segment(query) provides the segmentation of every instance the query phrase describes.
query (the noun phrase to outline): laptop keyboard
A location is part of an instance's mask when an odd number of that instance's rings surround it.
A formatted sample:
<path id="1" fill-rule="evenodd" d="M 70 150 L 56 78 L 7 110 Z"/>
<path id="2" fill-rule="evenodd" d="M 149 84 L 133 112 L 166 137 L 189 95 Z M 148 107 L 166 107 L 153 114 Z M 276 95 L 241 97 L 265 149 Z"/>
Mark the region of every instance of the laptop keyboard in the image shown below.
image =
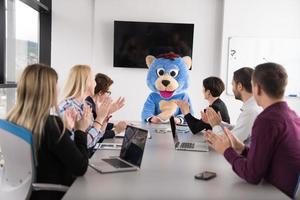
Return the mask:
<path id="1" fill-rule="evenodd" d="M 180 144 L 180 148 L 191 149 L 193 149 L 195 145 L 194 143 L 190 143 L 184 142 Z"/>
<path id="2" fill-rule="evenodd" d="M 126 168 L 133 167 L 129 165 L 124 162 L 120 161 L 122 160 L 116 159 L 101 159 L 104 161 L 116 168 Z"/>

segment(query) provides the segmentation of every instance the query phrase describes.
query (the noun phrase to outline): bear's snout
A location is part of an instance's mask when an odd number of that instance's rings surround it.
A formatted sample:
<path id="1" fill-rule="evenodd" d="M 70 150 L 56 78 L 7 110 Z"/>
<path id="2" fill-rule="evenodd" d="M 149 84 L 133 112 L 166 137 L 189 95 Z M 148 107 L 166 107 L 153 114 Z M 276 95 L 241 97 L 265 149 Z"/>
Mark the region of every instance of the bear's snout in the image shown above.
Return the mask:
<path id="1" fill-rule="evenodd" d="M 170 81 L 168 80 L 162 80 L 162 84 L 166 87 L 170 84 Z"/>

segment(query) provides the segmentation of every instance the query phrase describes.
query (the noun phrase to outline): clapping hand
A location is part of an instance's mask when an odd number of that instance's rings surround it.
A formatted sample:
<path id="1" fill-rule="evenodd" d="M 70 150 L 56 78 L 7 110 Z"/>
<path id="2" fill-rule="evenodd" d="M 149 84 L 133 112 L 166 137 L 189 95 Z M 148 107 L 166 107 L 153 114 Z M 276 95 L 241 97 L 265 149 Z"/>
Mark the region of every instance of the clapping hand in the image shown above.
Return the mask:
<path id="1" fill-rule="evenodd" d="M 200 113 L 201 117 L 201 119 L 204 123 L 209 124 L 208 117 L 207 119 L 207 114 L 205 112 L 201 111 Z"/>
<path id="2" fill-rule="evenodd" d="M 109 97 L 105 97 L 101 103 L 98 102 L 96 106 L 97 118 L 95 120 L 101 123 L 105 122 L 104 121 L 107 117 L 109 115 L 109 111 L 111 107 L 112 103 L 112 99 Z"/>
<path id="3" fill-rule="evenodd" d="M 109 111 L 109 114 L 111 114 L 121 109 L 125 104 L 125 98 L 123 97 L 119 97 L 117 100 L 112 103 Z"/>
<path id="4" fill-rule="evenodd" d="M 75 122 L 75 128 L 76 130 L 80 130 L 84 132 L 87 130 L 91 123 L 92 114 L 92 110 L 91 107 L 86 104 L 84 104 L 83 109 L 83 111 L 81 119 Z"/>
<path id="5" fill-rule="evenodd" d="M 205 133 L 205 137 L 210 146 L 218 152 L 218 153 L 223 154 L 227 148 L 231 147 L 239 154 L 241 154 L 245 147 L 245 145 L 241 142 L 239 141 L 237 137 L 233 134 L 226 128 L 224 128 L 224 134 L 222 135 L 218 135 L 213 132 L 210 130 L 209 130 Z"/>
<path id="6" fill-rule="evenodd" d="M 220 124 L 222 120 L 222 118 L 220 112 L 217 113 L 213 108 L 209 107 L 206 110 L 206 115 L 208 122 L 212 127 Z"/>
<path id="7" fill-rule="evenodd" d="M 128 124 L 124 121 L 121 121 L 119 122 L 114 125 L 115 129 L 115 133 L 118 134 L 122 132 L 126 129 L 127 125 Z"/>
<path id="8" fill-rule="evenodd" d="M 231 147 L 231 142 L 227 135 L 226 134 L 222 135 L 218 135 L 211 131 L 211 130 L 207 130 L 205 134 L 205 137 L 209 145 L 216 151 L 221 154 L 224 154 L 225 150 L 230 147 Z"/>
<path id="9" fill-rule="evenodd" d="M 226 128 L 224 128 L 225 135 L 229 138 L 231 145 L 232 148 L 239 154 L 241 154 L 243 151 L 245 147 L 245 145 L 230 131 Z"/>
<path id="10" fill-rule="evenodd" d="M 188 102 L 186 101 L 178 100 L 174 100 L 174 101 L 180 109 L 183 114 L 185 115 L 189 113 L 190 113 L 190 106 Z"/>
<path id="11" fill-rule="evenodd" d="M 77 117 L 77 113 L 78 114 L 74 108 L 73 108 L 70 107 L 66 109 L 63 115 L 63 119 L 65 127 L 69 130 L 72 130 L 74 128 Z"/>

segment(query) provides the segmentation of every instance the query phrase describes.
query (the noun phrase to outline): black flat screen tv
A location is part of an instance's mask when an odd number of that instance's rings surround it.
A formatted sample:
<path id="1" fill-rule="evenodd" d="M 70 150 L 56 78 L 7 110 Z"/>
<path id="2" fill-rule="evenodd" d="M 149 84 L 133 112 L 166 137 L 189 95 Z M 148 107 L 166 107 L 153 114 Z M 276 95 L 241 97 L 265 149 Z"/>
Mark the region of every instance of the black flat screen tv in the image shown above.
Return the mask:
<path id="1" fill-rule="evenodd" d="M 114 52 L 113 61 L 114 67 L 139 68 L 147 68 L 145 58 L 148 55 L 158 56 L 159 55 L 165 53 L 173 52 L 181 56 L 188 56 L 192 57 L 193 41 L 194 24 L 172 23 L 143 22 L 123 21 L 114 21 Z"/>

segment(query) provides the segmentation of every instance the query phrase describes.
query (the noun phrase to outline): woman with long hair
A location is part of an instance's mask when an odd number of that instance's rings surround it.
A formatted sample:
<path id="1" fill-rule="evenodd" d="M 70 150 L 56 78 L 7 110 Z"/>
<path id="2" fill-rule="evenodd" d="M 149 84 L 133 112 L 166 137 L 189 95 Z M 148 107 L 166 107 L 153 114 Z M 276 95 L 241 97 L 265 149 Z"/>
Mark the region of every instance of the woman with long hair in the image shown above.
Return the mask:
<path id="1" fill-rule="evenodd" d="M 84 132 L 88 126 L 88 120 L 91 116 L 89 106 L 84 108 L 83 116 L 80 120 L 76 122 L 76 113 L 68 108 L 63 119 L 50 114 L 51 108 L 57 108 L 57 84 L 58 76 L 54 69 L 42 64 L 34 64 L 26 67 L 23 72 L 17 86 L 17 96 L 16 103 L 5 118 L 9 121 L 25 128 L 32 132 L 37 159 L 37 182 L 42 183 L 50 183 L 67 185 L 71 185 L 77 176 L 81 176 L 86 172 L 88 165 L 87 134 Z M 31 199 L 60 199 L 63 194 L 58 192 L 44 192 L 39 191 L 32 194 Z M 71 140 L 70 136 L 72 133 L 68 130 L 73 128 L 75 142 Z"/>
<path id="2" fill-rule="evenodd" d="M 65 85 L 63 93 L 63 99 L 59 106 L 59 111 L 62 116 L 67 108 L 71 108 L 75 110 L 79 120 L 83 114 L 83 109 L 84 105 L 86 105 L 85 101 L 86 97 L 92 95 L 95 85 L 91 69 L 88 65 L 76 65 L 71 68 L 70 73 Z M 109 117 L 111 109 L 115 106 L 112 106 L 112 99 L 109 97 L 105 97 L 102 102 L 97 103 L 96 108 L 97 116 L 94 120 L 91 115 L 90 124 L 86 131 L 88 135 L 87 142 L 88 148 L 92 149 L 103 136 Z"/>

